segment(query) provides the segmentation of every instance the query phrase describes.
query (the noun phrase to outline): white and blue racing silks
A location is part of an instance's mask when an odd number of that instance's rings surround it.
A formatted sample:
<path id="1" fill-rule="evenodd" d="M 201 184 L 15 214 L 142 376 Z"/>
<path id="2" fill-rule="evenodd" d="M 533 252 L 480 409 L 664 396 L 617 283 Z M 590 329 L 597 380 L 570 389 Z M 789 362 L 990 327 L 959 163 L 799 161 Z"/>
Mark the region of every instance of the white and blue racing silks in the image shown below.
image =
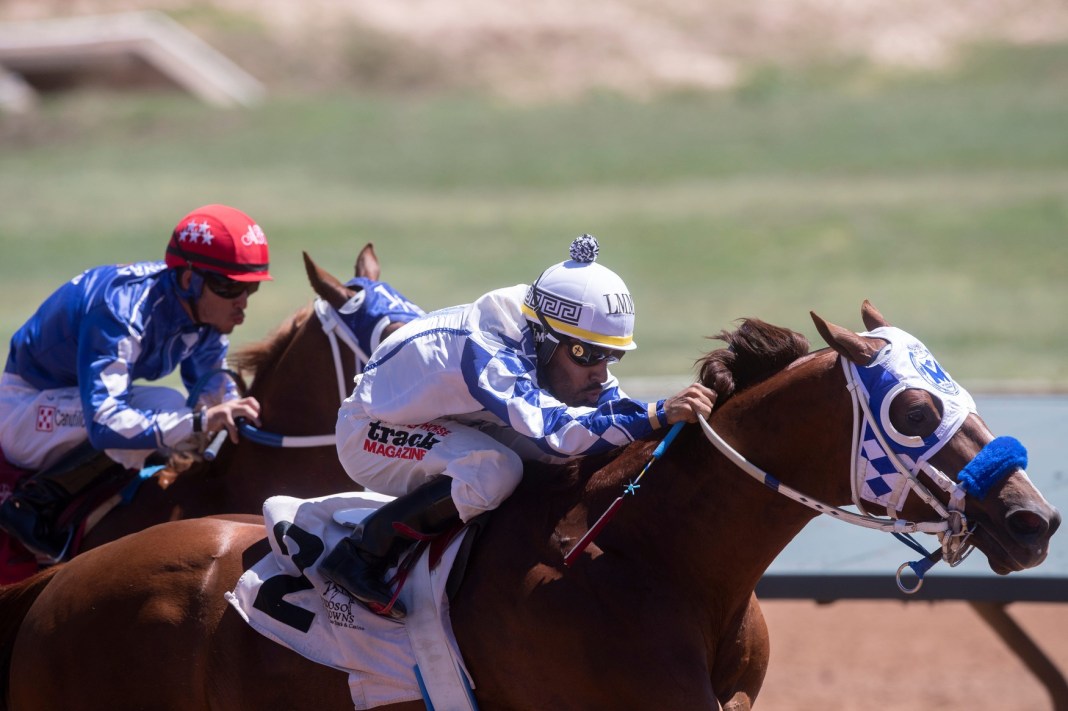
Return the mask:
<path id="1" fill-rule="evenodd" d="M 533 331 L 520 309 L 527 287 L 519 285 L 490 292 L 471 304 L 437 311 L 406 324 L 384 341 L 367 365 L 355 392 L 369 415 L 392 423 L 420 423 L 443 417 L 487 422 L 512 429 L 549 456 L 564 458 L 602 453 L 648 435 L 665 423 L 662 400 L 654 406 L 625 396 L 612 374 L 602 386 L 597 407 L 568 407 L 539 385 Z"/>
<path id="2" fill-rule="evenodd" d="M 5 371 L 18 376 L 40 390 L 78 386 L 85 413 L 90 442 L 97 449 L 156 449 L 173 445 L 191 434 L 190 410 L 174 412 L 134 408 L 130 401 L 130 387 L 135 380 L 157 380 L 180 368 L 183 383 L 188 389 L 224 366 L 229 340 L 210 326 L 196 324 L 183 309 L 177 294 L 177 272 L 167 270 L 163 261 L 91 268 L 56 290 L 12 337 Z M 209 380 L 202 393 L 220 401 L 238 396 L 231 379 L 219 375 Z"/>

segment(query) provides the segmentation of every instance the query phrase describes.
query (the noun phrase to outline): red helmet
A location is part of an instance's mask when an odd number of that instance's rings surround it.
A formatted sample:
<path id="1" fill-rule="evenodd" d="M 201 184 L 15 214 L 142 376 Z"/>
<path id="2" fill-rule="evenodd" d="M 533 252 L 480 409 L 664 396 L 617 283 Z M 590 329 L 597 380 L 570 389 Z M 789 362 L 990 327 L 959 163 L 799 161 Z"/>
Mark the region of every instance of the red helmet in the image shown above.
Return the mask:
<path id="1" fill-rule="evenodd" d="M 264 232 L 248 215 L 234 208 L 218 204 L 202 206 L 187 214 L 174 229 L 166 251 L 165 261 L 167 266 L 174 268 L 190 266 L 221 274 L 235 281 L 248 282 L 270 280 L 268 243 Z"/>

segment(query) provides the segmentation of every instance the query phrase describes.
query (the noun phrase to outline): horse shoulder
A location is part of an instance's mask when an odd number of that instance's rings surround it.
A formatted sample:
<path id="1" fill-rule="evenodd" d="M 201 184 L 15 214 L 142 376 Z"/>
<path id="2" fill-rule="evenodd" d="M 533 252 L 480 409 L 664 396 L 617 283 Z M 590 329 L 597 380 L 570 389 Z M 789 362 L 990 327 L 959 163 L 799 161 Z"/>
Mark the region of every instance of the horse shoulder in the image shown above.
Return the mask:
<path id="1" fill-rule="evenodd" d="M 473 553 L 463 585 L 450 610 L 458 641 L 479 687 L 480 700 L 520 699 L 536 708 L 581 709 L 613 707 L 716 708 L 707 660 L 705 637 L 693 622 L 695 615 L 679 611 L 693 607 L 688 594 L 656 588 L 656 566 L 632 550 L 614 550 L 606 556 L 599 545 L 609 545 L 628 524 L 629 511 L 599 538 L 573 567 L 564 567 L 563 554 L 617 494 L 615 486 L 604 489 L 608 493 L 592 502 L 584 495 L 591 473 L 571 470 L 537 472 L 543 477 L 527 481 L 494 515 Z M 612 676 L 607 691 L 604 678 L 591 678 L 574 659 L 598 659 L 609 668 L 625 669 L 624 673 Z M 629 470 L 644 463 L 640 456 L 617 465 Z M 582 508 L 583 526 L 572 526 L 576 507 Z M 635 649 L 642 649 L 641 664 L 627 663 Z M 664 689 L 663 679 L 672 679 L 671 689 Z"/>
<path id="2" fill-rule="evenodd" d="M 767 671 L 770 654 L 770 643 L 768 629 L 757 598 L 753 593 L 748 603 L 740 613 L 732 618 L 714 651 L 714 659 L 710 660 L 713 687 L 725 711 L 748 711 L 754 702 L 761 688 Z"/>

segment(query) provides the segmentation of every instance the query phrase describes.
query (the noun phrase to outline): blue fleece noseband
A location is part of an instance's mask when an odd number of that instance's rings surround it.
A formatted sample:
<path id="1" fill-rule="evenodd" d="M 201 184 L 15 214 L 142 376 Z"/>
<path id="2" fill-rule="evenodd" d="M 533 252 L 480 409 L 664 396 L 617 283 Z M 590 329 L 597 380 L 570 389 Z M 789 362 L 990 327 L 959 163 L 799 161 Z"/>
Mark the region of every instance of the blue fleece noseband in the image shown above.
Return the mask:
<path id="1" fill-rule="evenodd" d="M 1016 468 L 1026 469 L 1028 462 L 1026 449 L 1018 440 L 1012 437 L 1003 436 L 995 439 L 986 445 L 958 474 L 957 481 L 967 493 L 980 499 L 984 498 L 992 486 Z"/>

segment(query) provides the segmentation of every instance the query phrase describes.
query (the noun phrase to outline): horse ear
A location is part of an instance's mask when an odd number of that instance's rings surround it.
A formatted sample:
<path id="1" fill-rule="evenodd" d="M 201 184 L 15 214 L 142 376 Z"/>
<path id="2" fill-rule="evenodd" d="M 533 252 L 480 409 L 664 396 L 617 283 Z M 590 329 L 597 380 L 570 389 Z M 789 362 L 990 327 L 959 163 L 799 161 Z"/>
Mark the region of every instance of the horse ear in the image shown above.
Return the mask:
<path id="1" fill-rule="evenodd" d="M 374 281 L 380 281 L 380 266 L 376 255 L 373 248 L 373 243 L 369 242 L 363 247 L 358 256 L 355 265 L 355 276 L 360 277 L 365 277 Z"/>
<path id="2" fill-rule="evenodd" d="M 841 355 L 860 365 L 864 365 L 870 362 L 872 357 L 878 352 L 878 348 L 867 339 L 849 330 L 826 321 L 814 313 L 809 313 L 819 333 L 829 346 Z"/>
<path id="3" fill-rule="evenodd" d="M 318 266 L 306 252 L 302 252 L 307 275 L 314 291 L 333 306 L 338 309 L 347 302 L 354 292 L 350 291 L 335 277 Z"/>
<path id="4" fill-rule="evenodd" d="M 869 300 L 865 299 L 861 309 L 863 322 L 869 331 L 882 327 L 889 326 L 889 323 L 877 309 L 873 306 Z"/>

